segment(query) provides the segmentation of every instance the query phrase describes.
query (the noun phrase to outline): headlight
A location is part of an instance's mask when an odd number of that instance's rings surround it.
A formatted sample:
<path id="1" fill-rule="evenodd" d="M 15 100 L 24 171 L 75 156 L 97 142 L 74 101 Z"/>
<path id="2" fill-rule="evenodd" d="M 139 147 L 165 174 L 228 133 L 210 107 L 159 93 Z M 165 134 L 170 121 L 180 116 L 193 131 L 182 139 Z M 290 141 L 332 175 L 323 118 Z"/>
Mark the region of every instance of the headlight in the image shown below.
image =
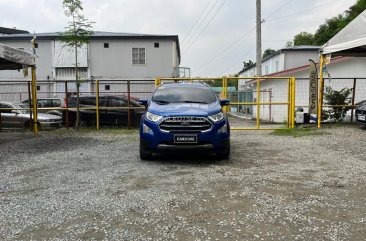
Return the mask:
<path id="1" fill-rule="evenodd" d="M 209 116 L 209 120 L 210 118 L 213 122 L 217 122 L 223 120 L 224 116 L 223 112 L 219 112 L 219 113 Z"/>
<path id="2" fill-rule="evenodd" d="M 150 112 L 146 112 L 146 118 L 151 121 L 153 122 L 157 122 L 162 119 L 162 116 L 157 115 Z"/>

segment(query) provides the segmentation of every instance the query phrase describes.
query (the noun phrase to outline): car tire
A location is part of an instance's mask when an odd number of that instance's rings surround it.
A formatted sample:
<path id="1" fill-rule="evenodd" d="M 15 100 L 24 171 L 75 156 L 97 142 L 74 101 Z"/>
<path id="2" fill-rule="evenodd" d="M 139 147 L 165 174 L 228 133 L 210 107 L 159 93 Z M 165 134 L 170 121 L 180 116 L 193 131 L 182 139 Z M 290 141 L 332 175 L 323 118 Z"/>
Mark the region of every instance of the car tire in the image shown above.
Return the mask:
<path id="1" fill-rule="evenodd" d="M 230 155 L 230 144 L 229 144 L 222 150 L 224 151 L 218 152 L 217 151 L 216 156 L 220 159 L 229 159 Z"/>
<path id="2" fill-rule="evenodd" d="M 139 152 L 141 161 L 142 160 L 151 160 L 152 158 L 152 152 L 146 149 L 141 143 L 140 141 Z"/>

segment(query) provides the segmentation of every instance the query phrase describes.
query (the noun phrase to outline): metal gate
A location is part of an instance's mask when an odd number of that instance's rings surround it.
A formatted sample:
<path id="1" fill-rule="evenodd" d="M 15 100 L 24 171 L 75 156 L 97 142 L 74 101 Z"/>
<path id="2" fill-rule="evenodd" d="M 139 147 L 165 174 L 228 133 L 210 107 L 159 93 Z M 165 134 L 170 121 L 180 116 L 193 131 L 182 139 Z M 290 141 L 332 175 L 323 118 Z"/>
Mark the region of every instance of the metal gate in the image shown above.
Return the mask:
<path id="1" fill-rule="evenodd" d="M 212 87 L 220 99 L 230 99 L 230 106 L 223 107 L 223 111 L 227 113 L 228 117 L 233 120 L 231 123 L 231 130 L 271 130 L 293 128 L 295 127 L 295 77 L 223 77 L 221 78 L 158 78 L 154 81 L 156 86 L 166 82 L 204 82 Z"/>

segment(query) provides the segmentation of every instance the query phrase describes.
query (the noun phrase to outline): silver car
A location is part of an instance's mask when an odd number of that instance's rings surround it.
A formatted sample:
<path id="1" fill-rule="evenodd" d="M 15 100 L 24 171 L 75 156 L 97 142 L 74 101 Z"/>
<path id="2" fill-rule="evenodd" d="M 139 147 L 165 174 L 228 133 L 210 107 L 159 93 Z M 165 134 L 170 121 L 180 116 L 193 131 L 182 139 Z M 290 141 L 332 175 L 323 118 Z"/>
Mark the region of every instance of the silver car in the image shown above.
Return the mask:
<path id="1" fill-rule="evenodd" d="M 6 128 L 30 128 L 30 114 L 28 110 L 22 108 L 25 104 L 16 104 L 8 102 L 0 102 L 0 109 L 1 127 Z M 62 117 L 55 115 L 42 113 L 38 113 L 38 121 L 40 129 L 57 128 L 62 126 Z"/>

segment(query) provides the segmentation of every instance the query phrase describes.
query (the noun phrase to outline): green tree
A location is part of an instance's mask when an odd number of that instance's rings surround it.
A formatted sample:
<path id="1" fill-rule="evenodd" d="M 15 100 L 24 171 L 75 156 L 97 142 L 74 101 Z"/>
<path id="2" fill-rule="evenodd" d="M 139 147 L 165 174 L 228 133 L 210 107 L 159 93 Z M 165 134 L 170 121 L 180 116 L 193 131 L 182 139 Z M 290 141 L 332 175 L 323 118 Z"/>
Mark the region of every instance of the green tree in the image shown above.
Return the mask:
<path id="1" fill-rule="evenodd" d="M 361 13 L 366 9 L 366 0 L 358 0 L 354 5 L 349 8 L 349 10 L 346 10 L 346 20 L 347 22 L 351 22 L 354 19 Z"/>
<path id="2" fill-rule="evenodd" d="M 66 25 L 65 30 L 61 35 L 61 42 L 73 49 L 75 53 L 75 76 L 77 92 L 77 112 L 76 123 L 75 128 L 78 129 L 80 125 L 80 106 L 79 102 L 80 92 L 80 87 L 82 79 L 79 74 L 78 67 L 78 49 L 89 42 L 89 37 L 93 34 L 92 29 L 91 31 L 93 22 L 89 21 L 82 13 L 83 9 L 81 0 L 63 0 L 63 7 L 65 11 L 65 15 L 70 19 L 67 26 Z"/>
<path id="3" fill-rule="evenodd" d="M 243 69 L 251 68 L 251 67 L 255 66 L 255 62 L 254 64 L 251 60 L 247 61 L 249 62 L 243 61 Z"/>
<path id="4" fill-rule="evenodd" d="M 366 9 L 366 0 L 359 0 L 342 14 L 326 20 L 325 23 L 320 25 L 313 36 L 313 40 L 310 45 L 317 45 L 319 46 L 324 44 L 334 36 L 361 13 Z M 305 36 L 301 36 L 302 32 L 294 37 L 294 44 L 299 46 L 297 39 L 300 38 L 302 43 L 303 37 Z M 305 43 L 311 43 L 310 42 Z"/>
<path id="5" fill-rule="evenodd" d="M 314 38 L 313 34 L 306 32 L 302 32 L 298 34 L 294 37 L 294 44 L 295 46 L 306 45 L 312 45 L 313 43 Z"/>
<path id="6" fill-rule="evenodd" d="M 262 58 L 264 58 L 271 55 L 276 52 L 276 50 L 269 48 L 265 50 L 263 54 Z"/>
<path id="7" fill-rule="evenodd" d="M 330 19 L 326 20 L 326 23 L 319 26 L 318 30 L 315 32 L 314 36 L 314 40 L 313 44 L 315 45 L 319 45 L 319 46 L 324 44 L 339 32 L 344 26 L 348 24 L 348 21 L 347 24 L 344 16 L 339 14 L 339 15 Z"/>
<path id="8" fill-rule="evenodd" d="M 287 41 L 285 45 L 286 48 L 293 47 L 294 45 L 295 44 L 291 41 Z"/>
<path id="9" fill-rule="evenodd" d="M 351 100 L 350 96 L 352 92 L 352 89 L 348 88 L 344 88 L 339 91 L 334 90 L 330 87 L 329 86 L 325 88 L 324 98 L 325 100 L 325 104 L 328 105 L 333 106 L 329 109 L 322 112 L 325 118 L 334 118 L 336 122 L 341 122 L 345 116 L 347 111 L 351 108 L 349 107 L 341 107 L 339 106 L 345 105 L 349 105 L 351 104 Z"/>

